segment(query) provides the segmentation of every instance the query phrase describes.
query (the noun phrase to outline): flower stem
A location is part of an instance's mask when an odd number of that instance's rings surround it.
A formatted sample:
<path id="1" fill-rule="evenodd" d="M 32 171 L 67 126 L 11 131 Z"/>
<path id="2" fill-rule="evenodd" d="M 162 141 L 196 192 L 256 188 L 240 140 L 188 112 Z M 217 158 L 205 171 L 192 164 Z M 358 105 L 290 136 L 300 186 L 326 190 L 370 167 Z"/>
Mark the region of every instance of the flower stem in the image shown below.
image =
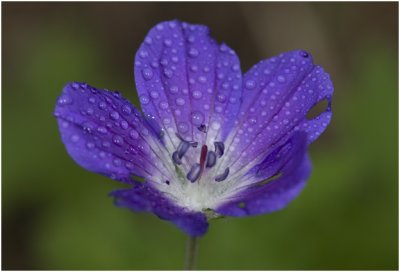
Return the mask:
<path id="1" fill-rule="evenodd" d="M 186 247 L 185 265 L 184 270 L 194 270 L 197 252 L 198 244 L 198 238 L 196 237 L 190 237 L 189 235 L 187 242 Z"/>

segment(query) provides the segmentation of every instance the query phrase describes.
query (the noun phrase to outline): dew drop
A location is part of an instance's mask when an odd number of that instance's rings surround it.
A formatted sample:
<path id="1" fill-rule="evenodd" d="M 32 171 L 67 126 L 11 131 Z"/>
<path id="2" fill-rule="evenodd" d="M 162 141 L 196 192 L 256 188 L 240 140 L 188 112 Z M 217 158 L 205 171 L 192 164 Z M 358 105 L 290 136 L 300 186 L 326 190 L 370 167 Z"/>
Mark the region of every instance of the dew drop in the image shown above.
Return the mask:
<path id="1" fill-rule="evenodd" d="M 99 106 L 100 109 L 104 110 L 108 107 L 107 106 L 105 102 L 100 102 L 98 106 Z"/>
<path id="2" fill-rule="evenodd" d="M 116 158 L 113 160 L 113 164 L 116 166 L 120 166 L 122 163 L 120 159 Z"/>
<path id="3" fill-rule="evenodd" d="M 78 135 L 75 134 L 71 136 L 71 140 L 73 143 L 77 143 L 79 140 L 80 139 Z"/>
<path id="4" fill-rule="evenodd" d="M 93 149 L 95 146 L 96 145 L 92 142 L 87 142 L 86 147 L 89 149 Z"/>
<path id="5" fill-rule="evenodd" d="M 179 90 L 177 86 L 171 86 L 169 89 L 172 94 L 174 94 L 178 93 Z"/>
<path id="6" fill-rule="evenodd" d="M 217 98 L 219 102 L 224 103 L 226 100 L 226 96 L 223 94 L 218 94 Z"/>
<path id="7" fill-rule="evenodd" d="M 66 121 L 62 121 L 61 126 L 64 128 L 68 128 L 69 127 L 69 123 Z"/>
<path id="8" fill-rule="evenodd" d="M 253 125 L 256 124 L 257 120 L 254 118 L 250 118 L 249 121 L 249 123 Z"/>
<path id="9" fill-rule="evenodd" d="M 197 90 L 193 91 L 192 94 L 193 98 L 198 99 L 200 99 L 202 96 L 202 92 Z"/>
<path id="10" fill-rule="evenodd" d="M 150 94 L 150 95 L 153 99 L 157 99 L 159 97 L 159 93 L 155 91 L 151 91 Z"/>
<path id="11" fill-rule="evenodd" d="M 245 83 L 245 87 L 250 90 L 255 88 L 256 84 L 255 81 L 251 80 L 247 80 Z"/>
<path id="12" fill-rule="evenodd" d="M 207 82 L 207 78 L 204 76 L 199 76 L 198 78 L 198 82 L 203 84 Z"/>
<path id="13" fill-rule="evenodd" d="M 185 123 L 182 122 L 178 124 L 178 128 L 179 132 L 184 133 L 185 133 L 189 130 L 189 126 Z"/>
<path id="14" fill-rule="evenodd" d="M 70 104 L 72 104 L 73 100 L 72 99 L 69 95 L 65 94 L 63 94 L 58 100 L 58 104 L 62 106 Z"/>
<path id="15" fill-rule="evenodd" d="M 193 111 L 195 112 L 192 112 L 191 116 L 191 120 L 192 124 L 193 124 L 197 126 L 201 125 L 202 124 L 204 120 L 204 116 L 201 112 L 197 111 Z"/>
<path id="16" fill-rule="evenodd" d="M 102 126 L 99 126 L 97 129 L 98 132 L 102 134 L 107 134 L 108 131 L 106 127 Z"/>
<path id="17" fill-rule="evenodd" d="M 164 101 L 163 101 L 159 103 L 160 108 L 164 110 L 168 109 L 168 103 Z"/>
<path id="18" fill-rule="evenodd" d="M 125 104 L 125 105 L 122 106 L 122 111 L 123 113 L 128 115 L 129 114 L 131 113 L 131 109 L 130 106 Z"/>
<path id="19" fill-rule="evenodd" d="M 127 121 L 123 120 L 122 122 L 121 120 L 120 126 L 121 124 L 121 128 L 126 129 L 130 128 L 129 127 L 129 125 Z"/>
<path id="20" fill-rule="evenodd" d="M 89 107 L 90 108 L 87 108 L 86 112 L 88 115 L 92 115 L 94 112 L 93 108 Z"/>
<path id="21" fill-rule="evenodd" d="M 121 136 L 117 135 L 116 134 L 113 138 L 114 145 L 115 144 L 119 146 L 122 146 L 124 141 L 123 142 L 123 138 Z"/>
<path id="22" fill-rule="evenodd" d="M 150 37 L 146 37 L 145 39 L 145 43 L 149 45 L 153 44 L 152 43 L 152 38 Z"/>
<path id="23" fill-rule="evenodd" d="M 221 127 L 220 123 L 216 122 L 213 122 L 211 126 L 214 130 L 217 130 Z"/>
<path id="24" fill-rule="evenodd" d="M 171 78 L 173 75 L 173 71 L 167 68 L 166 67 L 163 71 L 164 76 L 168 78 Z"/>
<path id="25" fill-rule="evenodd" d="M 182 98 L 177 98 L 176 100 L 176 104 L 180 106 L 184 105 L 185 104 L 185 100 Z"/>
<path id="26" fill-rule="evenodd" d="M 91 97 L 87 100 L 92 104 L 94 104 L 96 101 L 97 100 L 93 97 Z"/>
<path id="27" fill-rule="evenodd" d="M 189 49 L 188 54 L 189 56 L 194 58 L 198 56 L 199 54 L 198 50 L 197 49 L 192 47 L 192 48 Z"/>
<path id="28" fill-rule="evenodd" d="M 143 68 L 141 72 L 142 72 L 142 75 L 145 80 L 151 80 L 153 76 L 153 72 L 151 68 L 147 67 L 149 68 Z"/>
<path id="29" fill-rule="evenodd" d="M 281 75 L 277 77 L 277 81 L 281 83 L 284 83 L 286 80 L 284 76 Z"/>
<path id="30" fill-rule="evenodd" d="M 113 111 L 110 113 L 110 117 L 114 120 L 118 120 L 119 118 L 119 113 L 115 111 Z"/>
<path id="31" fill-rule="evenodd" d="M 165 39 L 164 41 L 164 45 L 168 47 L 170 47 L 172 45 L 172 41 L 169 39 Z"/>
<path id="32" fill-rule="evenodd" d="M 145 105 L 146 104 L 150 103 L 149 102 L 149 98 L 146 96 L 140 96 L 140 102 Z"/>
<path id="33" fill-rule="evenodd" d="M 138 139 L 139 137 L 139 135 L 137 131 L 135 130 L 131 130 L 129 134 L 130 134 L 130 137 L 134 139 Z"/>

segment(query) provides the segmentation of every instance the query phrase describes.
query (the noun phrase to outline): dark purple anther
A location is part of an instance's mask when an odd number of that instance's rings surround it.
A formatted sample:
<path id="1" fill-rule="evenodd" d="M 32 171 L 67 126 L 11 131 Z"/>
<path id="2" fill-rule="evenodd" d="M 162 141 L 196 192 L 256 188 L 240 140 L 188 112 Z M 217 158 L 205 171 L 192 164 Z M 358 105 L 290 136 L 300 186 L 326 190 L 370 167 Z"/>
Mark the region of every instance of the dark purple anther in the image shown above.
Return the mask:
<path id="1" fill-rule="evenodd" d="M 229 173 L 229 168 L 230 167 L 226 168 L 224 172 L 222 174 L 218 175 L 215 177 L 215 181 L 219 182 L 224 180 L 228 177 Z"/>
<path id="2" fill-rule="evenodd" d="M 196 163 L 191 167 L 191 168 L 187 175 L 187 179 L 191 181 L 192 183 L 196 181 L 200 176 L 201 170 L 200 164 Z"/>
<path id="3" fill-rule="evenodd" d="M 210 150 L 207 154 L 206 163 L 206 167 L 209 168 L 213 167 L 216 163 L 217 157 L 215 152 L 211 151 Z"/>
<path id="4" fill-rule="evenodd" d="M 182 161 L 181 163 L 181 157 L 179 157 L 179 155 L 178 151 L 174 151 L 176 152 L 173 152 L 172 157 L 173 162 L 178 165 L 181 165 Z"/>
<path id="5" fill-rule="evenodd" d="M 222 142 L 214 142 L 215 150 L 215 152 L 219 158 L 220 157 L 224 154 L 224 143 Z"/>
<path id="6" fill-rule="evenodd" d="M 180 159 L 182 158 L 189 148 L 191 144 L 189 142 L 185 141 L 181 141 L 177 149 L 178 155 Z"/>
<path id="7" fill-rule="evenodd" d="M 201 125 L 197 127 L 199 131 L 200 131 L 204 133 L 208 132 L 207 131 L 207 129 L 206 125 L 202 124 Z"/>

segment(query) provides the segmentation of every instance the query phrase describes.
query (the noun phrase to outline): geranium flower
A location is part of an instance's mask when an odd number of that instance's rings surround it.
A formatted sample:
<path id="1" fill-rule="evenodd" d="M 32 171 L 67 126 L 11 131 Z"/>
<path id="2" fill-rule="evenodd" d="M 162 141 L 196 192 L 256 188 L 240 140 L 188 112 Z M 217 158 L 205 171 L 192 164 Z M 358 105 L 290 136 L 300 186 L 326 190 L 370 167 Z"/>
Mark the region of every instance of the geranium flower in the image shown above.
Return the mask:
<path id="1" fill-rule="evenodd" d="M 211 38 L 207 27 L 176 21 L 168 21 L 159 24 L 152 28 L 137 52 L 134 64 L 135 79 L 143 114 L 117 92 L 98 89 L 83 83 L 71 83 L 65 86 L 57 102 L 54 115 L 57 119 L 62 140 L 70 156 L 83 168 L 132 185 L 131 189 L 120 189 L 111 193 L 117 205 L 137 211 L 152 212 L 162 219 L 171 221 L 191 236 L 200 236 L 207 232 L 209 219 L 221 216 L 247 216 L 269 213 L 283 208 L 301 192 L 309 176 L 311 167 L 306 148 L 325 130 L 331 119 L 331 102 L 333 87 L 328 74 L 319 66 L 313 64 L 312 56 L 304 50 L 290 51 L 260 62 L 242 76 L 239 60 L 234 51 L 224 44 L 219 45 Z M 323 99 L 328 101 L 326 109 L 314 119 L 307 119 L 307 112 Z"/>

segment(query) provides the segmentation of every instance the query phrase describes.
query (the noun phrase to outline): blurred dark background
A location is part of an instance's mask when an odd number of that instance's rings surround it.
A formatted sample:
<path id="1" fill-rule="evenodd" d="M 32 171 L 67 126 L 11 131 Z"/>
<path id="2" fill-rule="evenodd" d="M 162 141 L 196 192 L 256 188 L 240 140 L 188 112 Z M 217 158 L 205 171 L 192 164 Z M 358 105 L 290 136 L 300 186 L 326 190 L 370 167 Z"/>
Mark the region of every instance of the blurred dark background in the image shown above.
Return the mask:
<path id="1" fill-rule="evenodd" d="M 289 50 L 301 48 L 311 52 L 316 63 L 321 65 L 331 74 L 335 87 L 333 122 L 320 139 L 311 146 L 311 155 L 314 166 L 312 176 L 305 190 L 287 209 L 268 215 L 237 219 L 218 220 L 212 223 L 209 233 L 201 240 L 198 269 L 359 269 L 397 269 L 398 265 L 398 117 L 398 3 L 388 3 L 137 3 L 3 3 L 2 9 L 2 269 L 182 269 L 185 235 L 173 226 L 149 214 L 136 214 L 114 207 L 107 193 L 121 185 L 106 178 L 86 171 L 74 163 L 62 145 L 52 112 L 63 85 L 71 81 L 83 81 L 100 88 L 117 89 L 137 105 L 132 64 L 135 53 L 149 29 L 158 22 L 175 18 L 209 26 L 215 39 L 228 44 L 239 54 L 243 72 L 260 60 Z"/>

